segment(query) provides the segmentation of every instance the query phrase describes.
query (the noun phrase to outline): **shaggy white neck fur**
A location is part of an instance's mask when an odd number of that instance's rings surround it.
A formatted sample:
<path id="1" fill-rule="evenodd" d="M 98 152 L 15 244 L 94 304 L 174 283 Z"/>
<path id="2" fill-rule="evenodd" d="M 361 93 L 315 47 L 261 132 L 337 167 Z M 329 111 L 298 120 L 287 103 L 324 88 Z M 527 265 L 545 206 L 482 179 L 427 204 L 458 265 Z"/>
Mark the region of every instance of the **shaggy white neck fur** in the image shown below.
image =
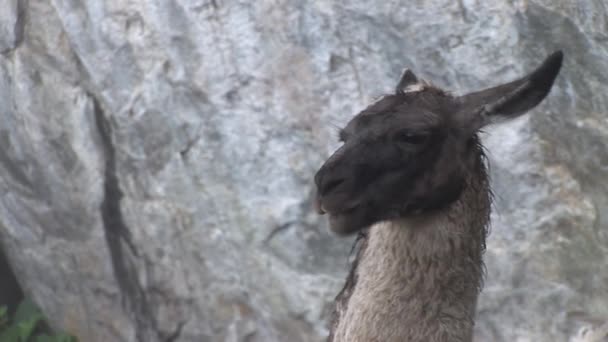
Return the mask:
<path id="1" fill-rule="evenodd" d="M 404 341 L 415 342 L 471 341 L 473 329 L 476 303 L 483 275 L 481 256 L 485 235 L 485 220 L 481 218 L 468 218 L 462 212 L 470 212 L 470 208 L 460 200 L 440 214 L 412 219 L 379 223 L 370 228 L 367 245 L 359 259 L 356 285 L 348 303 L 339 314 L 340 320 L 334 335 L 334 342 Z"/>

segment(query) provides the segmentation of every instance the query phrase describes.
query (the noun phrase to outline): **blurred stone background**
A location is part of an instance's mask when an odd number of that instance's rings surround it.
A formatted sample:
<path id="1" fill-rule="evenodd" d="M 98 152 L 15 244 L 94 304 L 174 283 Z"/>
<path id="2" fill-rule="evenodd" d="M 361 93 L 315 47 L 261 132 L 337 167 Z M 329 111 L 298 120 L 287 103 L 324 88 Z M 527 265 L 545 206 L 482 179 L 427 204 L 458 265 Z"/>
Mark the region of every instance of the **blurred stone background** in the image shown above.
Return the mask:
<path id="1" fill-rule="evenodd" d="M 476 341 L 567 341 L 584 325 L 597 325 L 608 317 L 608 4 L 603 0 L 392 0 L 380 2 L 357 1 L 235 0 L 0 0 L 0 242 L 25 293 L 39 303 L 54 325 L 77 335 L 81 341 L 322 341 L 331 301 L 344 281 L 352 240 L 331 236 L 324 219 L 311 210 L 312 175 L 336 145 L 337 128 L 378 95 L 391 90 L 403 67 L 455 93 L 464 93 L 514 79 L 535 67 L 550 52 L 563 48 L 566 62 L 551 95 L 528 116 L 487 130 L 483 137 L 489 151 L 496 200 L 487 254 L 487 279 L 478 309 Z"/>

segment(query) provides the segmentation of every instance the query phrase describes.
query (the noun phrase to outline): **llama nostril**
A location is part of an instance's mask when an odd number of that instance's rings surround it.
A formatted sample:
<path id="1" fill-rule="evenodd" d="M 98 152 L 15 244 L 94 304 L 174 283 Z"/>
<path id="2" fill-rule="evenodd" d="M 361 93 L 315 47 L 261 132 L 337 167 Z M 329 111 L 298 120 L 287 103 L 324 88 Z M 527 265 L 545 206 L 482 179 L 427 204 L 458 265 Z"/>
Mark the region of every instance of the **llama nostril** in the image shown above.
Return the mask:
<path id="1" fill-rule="evenodd" d="M 343 178 L 339 178 L 341 179 L 335 179 L 330 181 L 326 183 L 322 190 L 322 194 L 326 194 L 330 192 L 336 188 L 343 183 L 344 183 L 345 179 Z"/>

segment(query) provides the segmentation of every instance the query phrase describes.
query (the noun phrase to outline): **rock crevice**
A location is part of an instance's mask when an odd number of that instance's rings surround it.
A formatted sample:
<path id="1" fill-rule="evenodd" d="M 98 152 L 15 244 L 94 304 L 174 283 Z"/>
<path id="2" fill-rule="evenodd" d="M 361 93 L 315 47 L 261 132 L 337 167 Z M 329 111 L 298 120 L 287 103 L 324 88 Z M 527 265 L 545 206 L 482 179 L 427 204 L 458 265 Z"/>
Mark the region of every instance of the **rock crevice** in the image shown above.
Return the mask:
<path id="1" fill-rule="evenodd" d="M 95 120 L 102 143 L 105 156 L 105 165 L 103 187 L 103 198 L 100 209 L 105 239 L 110 256 L 115 279 L 121 292 L 123 303 L 130 312 L 135 323 L 135 333 L 137 342 L 160 341 L 156 328 L 156 324 L 152 309 L 148 301 L 146 291 L 139 281 L 137 264 L 134 259 L 140 257 L 129 230 L 124 220 L 120 203 L 123 196 L 120 186 L 117 171 L 116 151 L 112 139 L 111 124 L 106 116 L 98 99 L 93 94 L 87 94 L 92 102 Z"/>

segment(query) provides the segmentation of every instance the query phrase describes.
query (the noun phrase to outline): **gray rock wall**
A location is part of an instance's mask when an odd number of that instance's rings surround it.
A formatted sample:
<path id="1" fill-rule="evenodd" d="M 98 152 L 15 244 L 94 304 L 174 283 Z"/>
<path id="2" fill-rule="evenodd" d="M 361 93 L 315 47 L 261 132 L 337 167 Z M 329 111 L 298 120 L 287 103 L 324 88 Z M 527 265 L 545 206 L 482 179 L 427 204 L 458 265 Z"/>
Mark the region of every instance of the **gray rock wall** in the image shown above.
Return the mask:
<path id="1" fill-rule="evenodd" d="M 89 0 L 0 0 L 0 240 L 26 292 L 40 304 L 53 323 L 88 341 L 318 341 L 326 333 L 324 320 L 346 273 L 351 241 L 333 237 L 324 220 L 311 210 L 312 175 L 335 146 L 337 128 L 377 95 L 390 90 L 404 66 L 440 86 L 461 93 L 509 80 L 530 69 L 556 48 L 566 51 L 565 66 L 550 97 L 530 115 L 503 126 L 490 128 L 484 138 L 489 150 L 496 201 L 486 261 L 488 274 L 478 311 L 477 341 L 567 341 L 582 325 L 596 325 L 608 317 L 608 107 L 608 6 L 604 0 L 426 1 L 324 1 Z"/>

